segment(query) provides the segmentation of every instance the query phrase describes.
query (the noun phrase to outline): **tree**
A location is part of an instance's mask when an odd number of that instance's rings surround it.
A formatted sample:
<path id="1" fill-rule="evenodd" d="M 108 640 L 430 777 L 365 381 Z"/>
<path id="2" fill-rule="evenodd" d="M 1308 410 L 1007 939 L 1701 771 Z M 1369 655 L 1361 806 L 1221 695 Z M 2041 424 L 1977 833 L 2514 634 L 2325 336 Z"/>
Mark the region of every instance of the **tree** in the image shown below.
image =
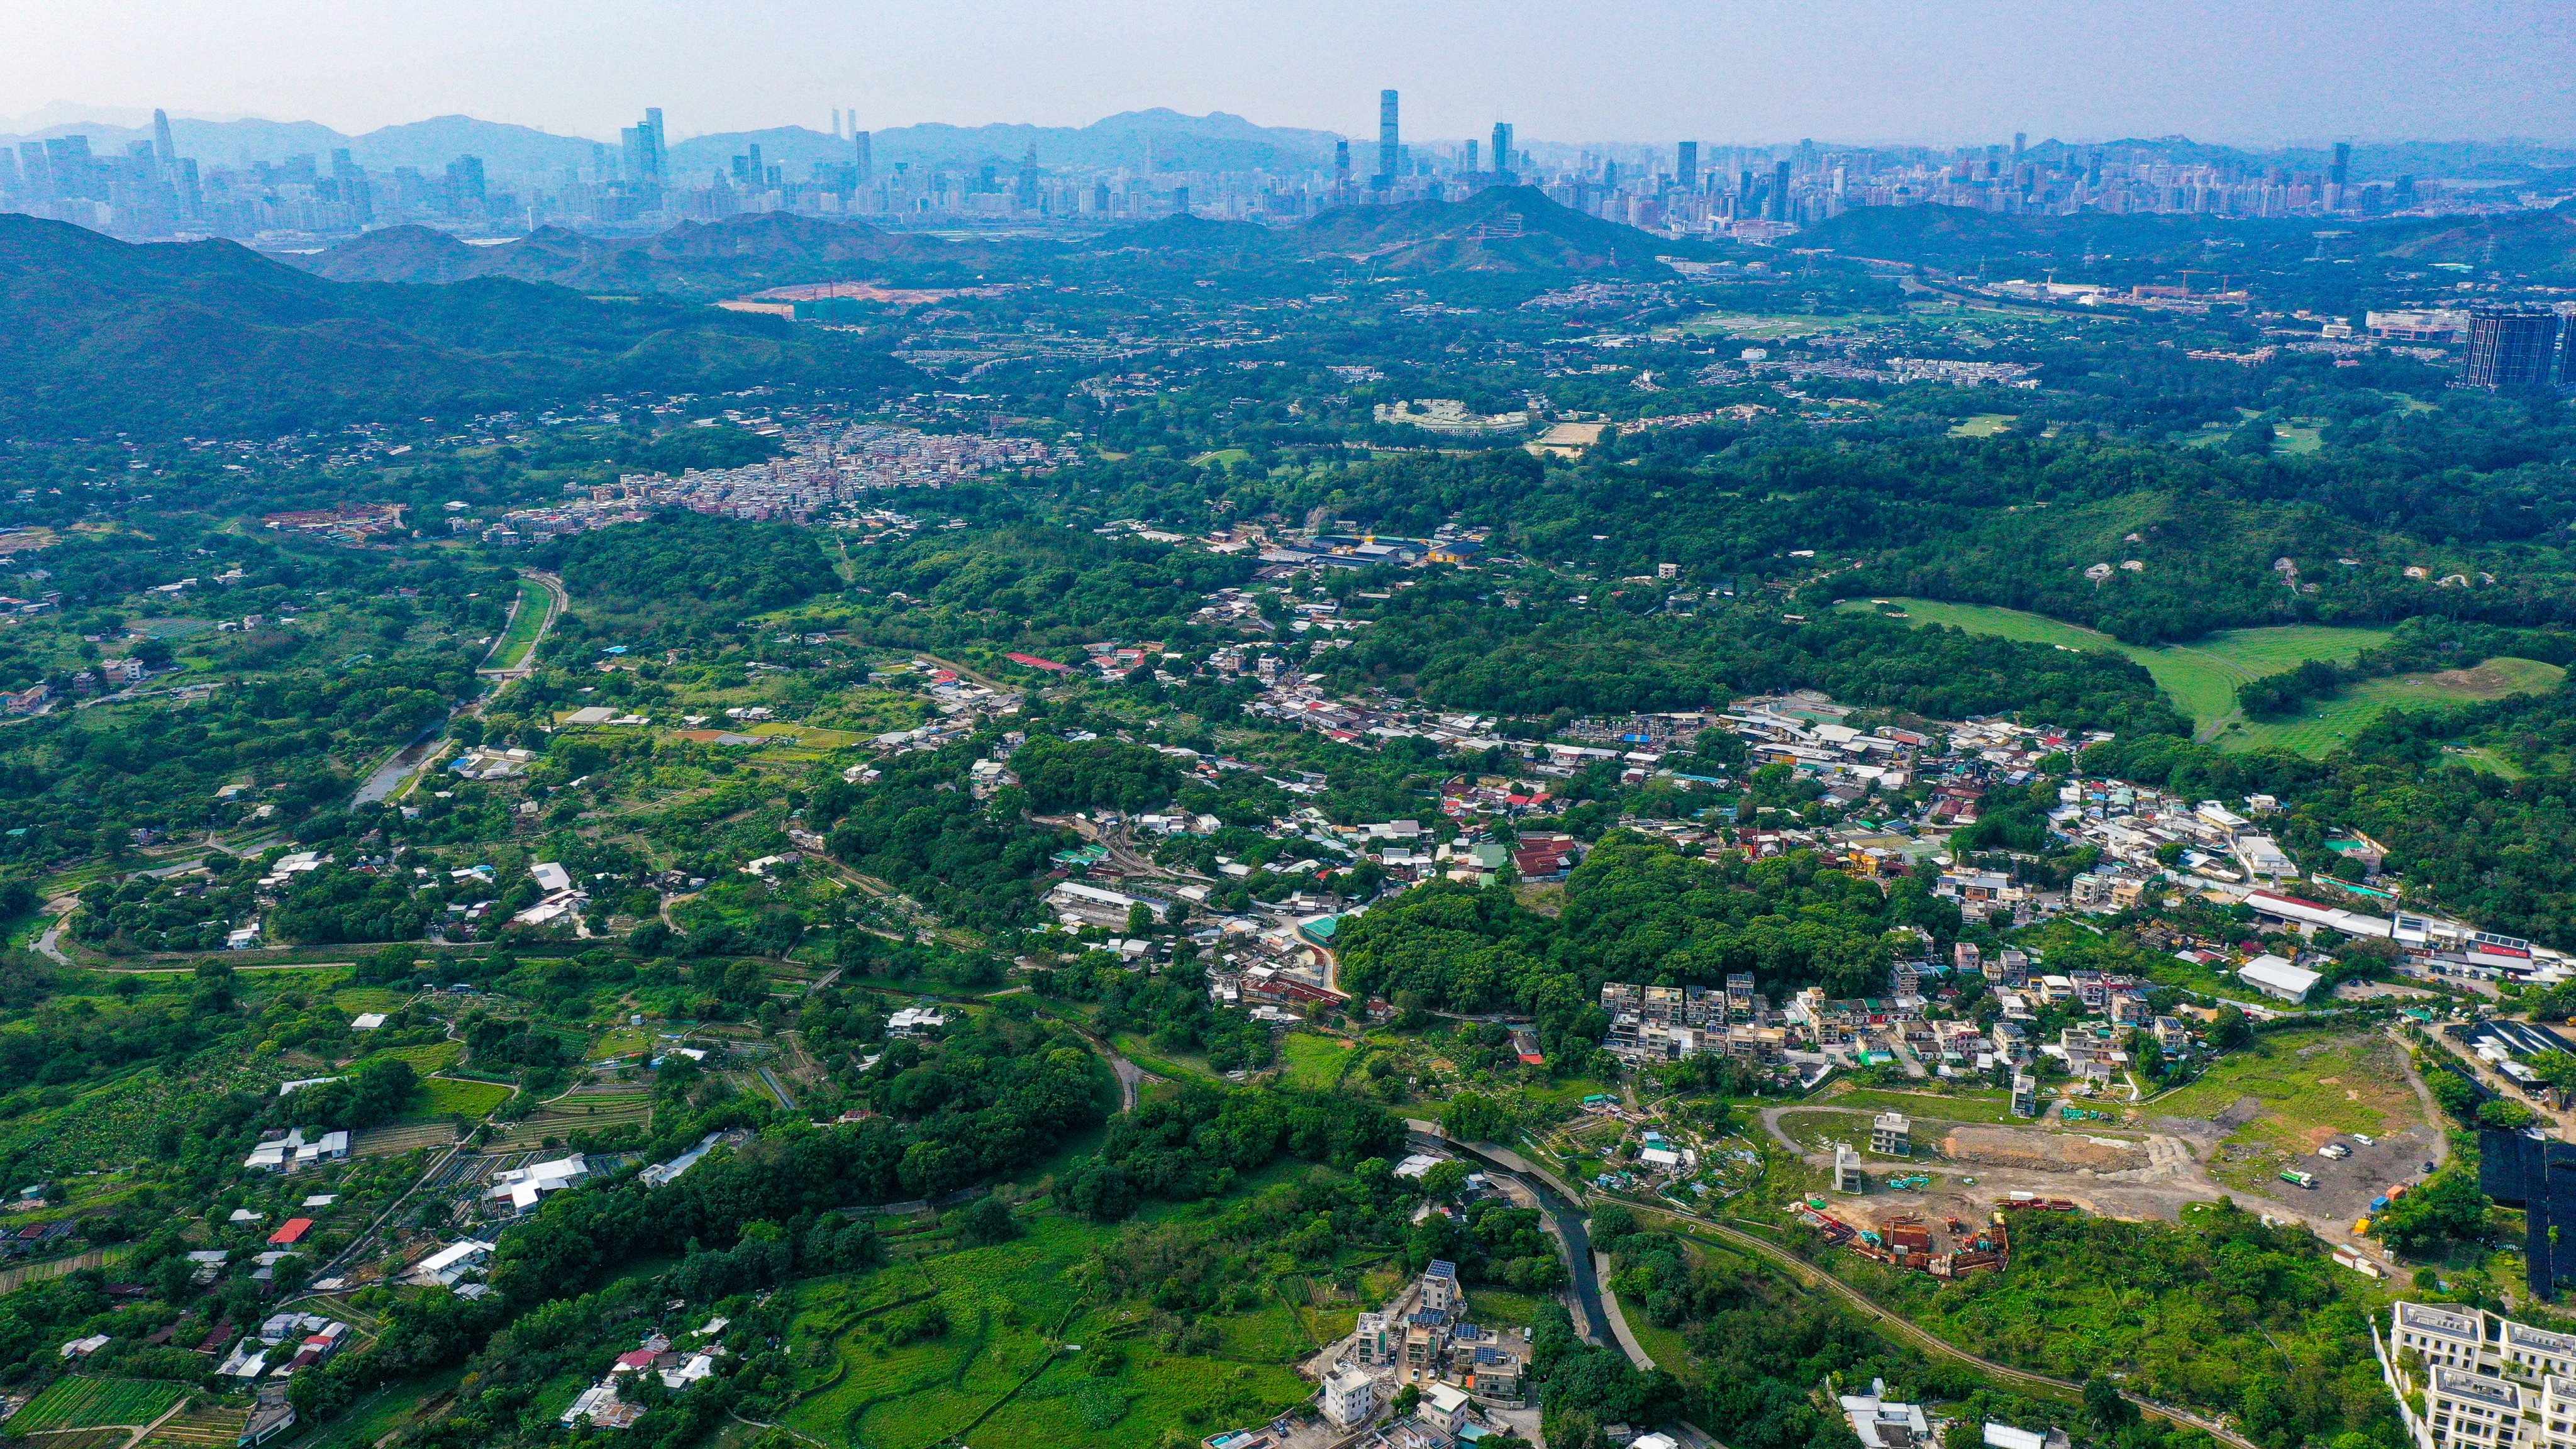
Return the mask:
<path id="1" fill-rule="evenodd" d="M 2532 1125 L 2538 1119 L 2536 1113 L 2523 1103 L 2504 1098 L 2493 1098 L 2480 1105 L 2475 1118 L 2481 1127 L 2515 1130 Z"/>
<path id="2" fill-rule="evenodd" d="M 1021 1235 L 1022 1230 L 1007 1205 L 997 1197 L 988 1194 L 968 1205 L 959 1215 L 960 1241 L 969 1246 L 982 1246 L 1008 1241 Z"/>
<path id="3" fill-rule="evenodd" d="M 2534 1054 L 2528 1061 L 2529 1068 L 2551 1087 L 2560 1093 L 2563 1101 L 2576 1094 L 2576 1055 L 2557 1049 Z"/>
<path id="4" fill-rule="evenodd" d="M 2094 1377 L 2084 1385 L 2083 1400 L 2088 1414 L 2105 1433 L 2116 1431 L 2138 1419 L 2138 1409 L 2122 1396 L 2116 1384 L 2107 1378 Z"/>
<path id="5" fill-rule="evenodd" d="M 2221 1050 L 2236 1050 L 2252 1044 L 2253 1036 L 2250 1021 L 2242 1010 L 2233 1006 L 2221 1006 L 2209 1035 L 2210 1042 Z"/>
<path id="6" fill-rule="evenodd" d="M 1454 1201 L 1474 1171 L 1466 1162 L 1453 1159 L 1436 1163 L 1423 1173 L 1420 1180 L 1425 1197 L 1435 1201 L 1447 1202 Z"/>

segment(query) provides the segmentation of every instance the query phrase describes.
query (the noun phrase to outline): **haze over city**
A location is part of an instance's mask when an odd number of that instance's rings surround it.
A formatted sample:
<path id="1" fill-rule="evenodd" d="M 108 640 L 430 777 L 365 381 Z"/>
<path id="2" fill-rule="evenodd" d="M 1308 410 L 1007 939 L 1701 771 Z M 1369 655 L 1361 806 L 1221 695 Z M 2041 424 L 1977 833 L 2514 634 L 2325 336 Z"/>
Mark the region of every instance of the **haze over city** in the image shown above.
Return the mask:
<path id="1" fill-rule="evenodd" d="M 814 0 L 17 0 L 0 50 L 0 1449 L 2576 1449 L 2576 29 L 2568 0 L 867 3 Z"/>
<path id="2" fill-rule="evenodd" d="M 2556 138 L 2576 136 L 2576 20 L 2565 5 L 2508 0 L 2353 5 L 2304 0 L 2233 4 L 1694 3 L 1161 5 L 1141 3 L 846 4 L 790 0 L 746 6 L 640 3 L 340 5 L 293 0 L 102 0 L 102 4 L 20 6 L 0 62 L 0 117 L 30 114 L 52 102 L 322 122 L 351 133 L 452 112 L 606 140 L 648 102 L 668 109 L 674 137 L 820 121 L 829 107 L 850 107 L 869 130 L 916 123 L 1081 125 L 1123 109 L 1226 110 L 1268 125 L 1365 132 L 1376 88 L 1405 90 L 1419 135 L 1464 138 L 1508 111 L 1531 136 L 1617 143 L 1693 132 L 1714 141 L 1973 142 L 2017 131 L 2090 140 L 2173 134 L 2246 145 L 2321 140 Z"/>

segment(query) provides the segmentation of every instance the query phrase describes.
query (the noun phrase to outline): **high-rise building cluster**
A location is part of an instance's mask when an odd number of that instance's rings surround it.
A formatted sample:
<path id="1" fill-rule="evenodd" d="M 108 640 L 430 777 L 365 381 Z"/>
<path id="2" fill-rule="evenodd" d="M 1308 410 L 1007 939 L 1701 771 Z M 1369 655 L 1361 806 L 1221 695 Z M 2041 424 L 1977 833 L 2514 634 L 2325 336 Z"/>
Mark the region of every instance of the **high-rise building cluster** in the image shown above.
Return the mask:
<path id="1" fill-rule="evenodd" d="M 2252 217 L 2353 216 L 2485 206 L 2411 177 L 2355 183 L 2348 145 L 2314 171 L 2250 159 L 2182 162 L 2153 142 L 2084 147 L 2051 142 L 1961 148 L 1785 146 L 1531 146 L 1500 120 L 1486 137 L 1426 143 L 1404 140 L 1399 93 L 1380 91 L 1375 157 L 1357 157 L 1346 140 L 1302 165 L 1220 171 L 1183 169 L 1153 149 L 1115 166 L 1077 166 L 1046 155 L 1038 145 L 971 163 L 881 162 L 854 109 L 831 111 L 829 153 L 801 144 L 792 163 L 748 141 L 737 155 L 675 163 L 659 107 L 621 131 L 618 144 L 592 144 L 587 164 L 505 172 L 470 154 L 437 165 L 368 169 L 346 151 L 231 164 L 178 154 L 166 116 L 119 156 L 93 152 L 88 135 L 67 134 L 0 149 L 0 205 L 136 238 L 219 234 L 273 246 L 325 240 L 409 222 L 470 234 L 506 235 L 545 224 L 638 231 L 750 212 L 784 211 L 894 225 L 1079 225 L 1148 220 L 1181 212 L 1227 220 L 1294 222 L 1334 207 L 1462 198 L 1495 185 L 1529 185 L 1585 213 L 1677 236 L 1723 234 L 1768 240 L 1857 207 L 1936 203 L 2003 213 L 2202 213 Z"/>

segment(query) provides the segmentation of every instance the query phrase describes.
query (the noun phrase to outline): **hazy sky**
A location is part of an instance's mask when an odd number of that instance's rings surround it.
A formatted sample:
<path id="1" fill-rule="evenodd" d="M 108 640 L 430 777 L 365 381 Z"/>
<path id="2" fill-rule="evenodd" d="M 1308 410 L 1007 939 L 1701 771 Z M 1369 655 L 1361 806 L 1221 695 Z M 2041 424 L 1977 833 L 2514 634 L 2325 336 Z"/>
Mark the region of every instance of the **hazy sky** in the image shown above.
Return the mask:
<path id="1" fill-rule="evenodd" d="M 0 123 L 55 102 L 320 121 L 350 132 L 453 112 L 604 139 L 657 103 L 673 137 L 793 123 L 825 128 L 832 106 L 850 106 L 871 130 L 922 121 L 1081 124 L 1124 109 L 1228 110 L 1265 123 L 1374 134 L 1377 89 L 1400 88 L 1409 137 L 1465 137 L 1507 118 L 1530 140 L 1998 140 L 2016 130 L 2076 140 L 2178 134 L 2221 140 L 2576 138 L 2576 5 L 2567 0 L 2088 0 L 1785 0 L 1558 0 L 1554 3 L 1321 0 L 1317 3 L 765 0 L 12 0 L 0 55 Z"/>

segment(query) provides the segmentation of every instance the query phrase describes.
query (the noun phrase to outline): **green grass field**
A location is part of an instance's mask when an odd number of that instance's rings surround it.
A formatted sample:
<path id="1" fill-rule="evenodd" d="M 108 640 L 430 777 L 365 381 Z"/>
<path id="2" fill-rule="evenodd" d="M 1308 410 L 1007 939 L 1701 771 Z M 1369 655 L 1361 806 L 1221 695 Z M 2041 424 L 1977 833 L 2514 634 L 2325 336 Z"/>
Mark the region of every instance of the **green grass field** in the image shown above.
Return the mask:
<path id="1" fill-rule="evenodd" d="M 499 1085 L 446 1078 L 430 1078 L 422 1082 L 423 1093 L 415 1107 L 406 1116 L 443 1118 L 461 1115 L 471 1119 L 481 1119 L 511 1096 L 510 1089 Z"/>
<path id="2" fill-rule="evenodd" d="M 1839 1093 L 1818 1105 L 1877 1111 L 1900 1111 L 1912 1117 L 1979 1123 L 2008 1123 L 2018 1120 L 2011 1115 L 2009 1096 L 2001 1093 L 1969 1097 L 1864 1089 Z"/>
<path id="3" fill-rule="evenodd" d="M 2426 709 L 2556 689 L 2566 676 L 2564 668 L 2536 660 L 2507 657 L 2488 660 L 2476 669 L 2366 680 L 2310 705 L 2299 714 L 2275 720 L 2234 723 L 2221 737 L 2228 748 L 2278 747 L 2319 758 L 2346 743 L 2386 708 Z"/>
<path id="4" fill-rule="evenodd" d="M 520 605 L 507 630 L 497 641 L 487 662 L 490 667 L 509 668 L 521 663 L 536 640 L 546 614 L 549 599 L 546 590 L 532 579 L 520 582 Z"/>
<path id="5" fill-rule="evenodd" d="M 68 1377 L 47 1388 L 8 1421 L 12 1434 L 113 1425 L 148 1424 L 189 1395 L 187 1387 L 162 1381 Z"/>
<path id="6" fill-rule="evenodd" d="M 1970 417 L 1953 426 L 1949 431 L 1949 435 L 1955 437 L 1984 437 L 1997 435 L 2009 429 L 2017 420 L 2018 415 L 1998 414 L 1978 414 Z"/>
<path id="7" fill-rule="evenodd" d="M 1305 1090 L 1325 1090 L 1336 1084 L 1354 1054 L 1352 1048 L 1340 1039 L 1297 1030 L 1286 1036 L 1280 1044 L 1280 1054 L 1286 1080 L 1292 1086 Z"/>
<path id="8" fill-rule="evenodd" d="M 364 1060 L 394 1059 L 408 1062 L 418 1074 L 426 1076 L 454 1065 L 462 1055 L 463 1043 L 450 1041 L 386 1049 L 369 1054 Z"/>
<path id="9" fill-rule="evenodd" d="M 1886 602 L 1903 610 L 1911 623 L 1947 625 L 1980 634 L 2071 648 L 2118 652 L 2147 668 L 2165 694 L 2207 736 L 2236 714 L 2235 691 L 2241 683 L 2291 669 L 2310 658 L 2343 662 L 2389 639 L 2384 630 L 2301 625 L 2220 631 L 2190 643 L 2155 647 L 2128 645 L 2099 632 L 2032 613 L 1990 606 L 1896 597 Z M 2219 735 L 2223 748 L 2252 747 L 2232 729 Z M 1841 607 L 1866 611 L 1878 608 L 1873 600 L 1853 600 Z"/>
<path id="10" fill-rule="evenodd" d="M 1124 1229 L 1091 1224 L 1050 1210 L 1022 1214 L 1026 1235 L 1010 1243 L 912 1258 L 900 1247 L 896 1264 L 874 1272 L 818 1282 L 800 1290 L 795 1337 L 832 1343 L 838 1356 L 806 1382 L 805 1395 L 782 1417 L 791 1428 L 827 1443 L 862 1443 L 884 1449 L 926 1449 L 972 1431 L 971 1442 L 1043 1444 L 1112 1449 L 1152 1443 L 1168 1427 L 1187 1424 L 1195 1435 L 1258 1422 L 1312 1395 L 1288 1365 L 1313 1351 L 1315 1337 L 1282 1292 L 1211 1321 L 1221 1339 L 1207 1355 L 1165 1352 L 1141 1328 L 1139 1305 L 1081 1306 L 1089 1255 Z M 915 1311 L 924 1292 L 933 1293 L 950 1326 L 945 1334 L 896 1346 L 882 1325 Z M 1095 1373 L 1092 1355 L 1076 1356 L 1060 1345 L 1117 1342 L 1127 1358 L 1114 1372 Z"/>

